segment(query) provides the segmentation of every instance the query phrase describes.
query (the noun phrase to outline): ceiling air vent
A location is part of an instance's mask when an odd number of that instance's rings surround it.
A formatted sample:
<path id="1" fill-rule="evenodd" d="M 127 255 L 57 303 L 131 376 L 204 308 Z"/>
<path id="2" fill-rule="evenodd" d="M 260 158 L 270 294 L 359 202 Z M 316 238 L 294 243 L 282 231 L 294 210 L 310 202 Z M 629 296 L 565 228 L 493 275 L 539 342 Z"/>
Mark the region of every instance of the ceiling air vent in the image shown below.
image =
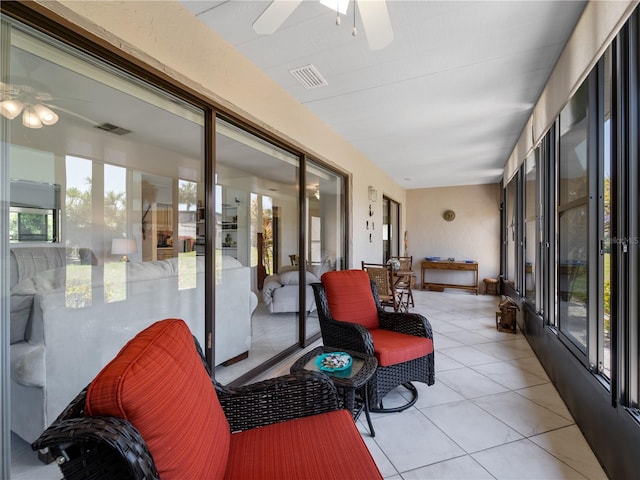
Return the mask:
<path id="1" fill-rule="evenodd" d="M 308 65 L 289 70 L 290 74 L 302 85 L 307 89 L 312 89 L 327 86 L 328 82 L 324 79 L 315 66 L 310 64 Z"/>
<path id="2" fill-rule="evenodd" d="M 121 127 L 108 123 L 102 123 L 104 124 L 97 125 L 94 127 L 120 136 L 127 134 L 132 132 L 131 131 Z"/>

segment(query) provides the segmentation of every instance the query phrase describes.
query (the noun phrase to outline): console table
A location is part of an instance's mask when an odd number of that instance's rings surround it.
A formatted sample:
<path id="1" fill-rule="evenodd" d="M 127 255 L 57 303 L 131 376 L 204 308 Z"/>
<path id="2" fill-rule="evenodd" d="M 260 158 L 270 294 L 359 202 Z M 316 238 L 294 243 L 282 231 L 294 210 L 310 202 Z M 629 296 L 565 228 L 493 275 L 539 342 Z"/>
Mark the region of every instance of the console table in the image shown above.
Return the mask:
<path id="1" fill-rule="evenodd" d="M 467 262 L 439 260 L 441 261 L 433 261 L 423 260 L 421 263 L 421 290 L 430 289 L 428 290 L 442 291 L 446 288 L 454 288 L 468 290 L 478 294 L 478 262 L 471 263 Z M 442 283 L 426 282 L 425 277 L 426 270 L 442 270 L 468 272 L 473 273 L 473 284 L 458 284 Z"/>

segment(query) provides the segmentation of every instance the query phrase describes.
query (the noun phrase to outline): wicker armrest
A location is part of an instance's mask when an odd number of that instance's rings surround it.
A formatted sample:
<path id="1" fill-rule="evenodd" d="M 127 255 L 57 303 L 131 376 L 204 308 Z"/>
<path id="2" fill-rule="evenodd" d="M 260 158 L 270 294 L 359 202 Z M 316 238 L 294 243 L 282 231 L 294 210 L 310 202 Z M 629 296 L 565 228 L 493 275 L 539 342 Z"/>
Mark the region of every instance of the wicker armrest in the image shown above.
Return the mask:
<path id="1" fill-rule="evenodd" d="M 433 339 L 432 329 L 428 320 L 422 315 L 414 313 L 388 312 L 384 311 L 379 313 L 380 328 L 407 334 Z"/>
<path id="2" fill-rule="evenodd" d="M 33 450 L 47 449 L 55 458 L 66 480 L 88 478 L 88 468 L 93 472 L 92 479 L 140 479 L 159 480 L 159 476 L 148 448 L 138 431 L 126 420 L 114 417 L 81 417 L 55 421 L 32 445 Z"/>
<path id="3" fill-rule="evenodd" d="M 342 321 L 329 320 L 325 319 L 322 326 L 322 331 L 323 343 L 326 345 L 364 353 L 370 355 L 374 354 L 373 340 L 370 333 L 364 326 L 354 323 Z"/>
<path id="4" fill-rule="evenodd" d="M 292 419 L 331 411 L 339 409 L 337 391 L 331 380 L 323 374 L 312 372 L 302 372 L 297 374 L 282 376 L 244 386 L 233 388 L 224 387 L 216 384 L 218 396 L 231 427 L 232 432 L 240 431 Z"/>
<path id="5" fill-rule="evenodd" d="M 313 289 L 316 302 L 316 307 L 321 320 L 320 324 L 322 333 L 323 343 L 326 345 L 364 353 L 370 355 L 374 355 L 373 342 L 370 332 L 366 328 L 359 324 L 343 321 L 337 321 L 333 319 L 330 312 L 326 293 L 321 283 L 311 283 Z"/>

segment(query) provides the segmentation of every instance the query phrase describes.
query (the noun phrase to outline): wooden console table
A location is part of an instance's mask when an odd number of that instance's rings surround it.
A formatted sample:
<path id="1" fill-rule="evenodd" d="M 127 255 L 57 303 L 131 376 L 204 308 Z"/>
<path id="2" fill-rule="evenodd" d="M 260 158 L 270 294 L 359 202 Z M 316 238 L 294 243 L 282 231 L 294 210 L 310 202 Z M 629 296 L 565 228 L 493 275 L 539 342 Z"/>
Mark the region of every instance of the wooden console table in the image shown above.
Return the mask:
<path id="1" fill-rule="evenodd" d="M 454 288 L 468 290 L 474 292 L 478 296 L 478 263 L 476 262 L 471 263 L 456 261 L 448 261 L 444 260 L 436 261 L 431 261 L 423 260 L 421 263 L 421 290 L 425 290 L 425 288 L 435 291 L 442 291 L 446 288 Z M 426 270 L 437 270 L 460 271 L 473 272 L 474 280 L 473 284 L 457 284 L 441 283 L 425 282 L 425 276 Z"/>

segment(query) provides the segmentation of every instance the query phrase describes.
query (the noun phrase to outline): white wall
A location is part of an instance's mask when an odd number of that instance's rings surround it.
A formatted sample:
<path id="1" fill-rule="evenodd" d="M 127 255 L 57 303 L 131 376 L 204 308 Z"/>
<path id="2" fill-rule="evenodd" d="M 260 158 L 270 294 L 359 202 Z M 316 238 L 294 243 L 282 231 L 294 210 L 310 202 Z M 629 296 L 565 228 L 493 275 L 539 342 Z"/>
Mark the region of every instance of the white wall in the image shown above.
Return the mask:
<path id="1" fill-rule="evenodd" d="M 482 278 L 497 278 L 499 273 L 500 251 L 500 213 L 499 209 L 501 192 L 498 184 L 480 185 L 407 190 L 407 213 L 408 251 L 414 258 L 413 265 L 420 283 L 420 262 L 427 256 L 438 256 L 444 259 L 452 257 L 458 260 L 475 260 L 479 262 L 479 281 L 481 289 L 483 288 Z M 451 283 L 471 283 L 473 276 L 468 273 L 454 273 L 436 272 L 429 270 L 426 280 Z M 445 221 L 442 217 L 443 212 L 449 209 L 455 211 L 455 218 L 452 222 Z"/>

